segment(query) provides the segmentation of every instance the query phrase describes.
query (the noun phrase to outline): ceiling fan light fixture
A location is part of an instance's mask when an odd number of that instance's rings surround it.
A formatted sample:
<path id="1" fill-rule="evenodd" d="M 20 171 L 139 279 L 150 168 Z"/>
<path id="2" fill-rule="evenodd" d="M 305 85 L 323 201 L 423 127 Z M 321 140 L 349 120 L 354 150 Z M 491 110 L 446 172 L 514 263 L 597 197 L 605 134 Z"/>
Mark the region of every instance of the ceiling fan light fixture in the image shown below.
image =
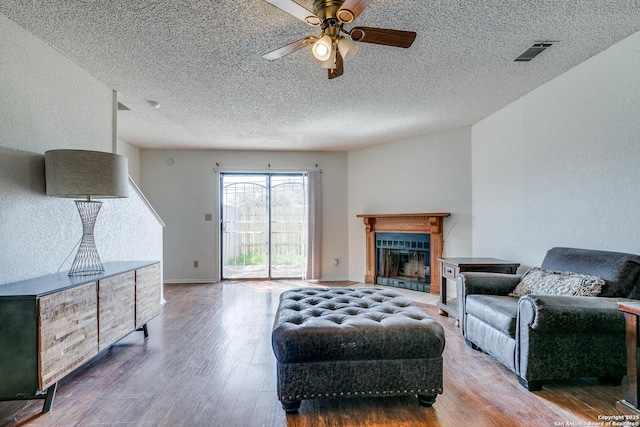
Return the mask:
<path id="1" fill-rule="evenodd" d="M 357 53 L 359 48 L 356 43 L 348 38 L 342 37 L 338 41 L 338 48 L 342 56 L 343 60 L 347 61 L 353 58 Z"/>
<path id="2" fill-rule="evenodd" d="M 325 34 L 321 37 L 313 44 L 312 48 L 312 52 L 315 58 L 320 61 L 326 61 L 331 57 L 333 48 L 332 47 L 332 40 L 330 36 Z"/>
<path id="3" fill-rule="evenodd" d="M 311 47 L 313 56 L 318 60 L 321 66 L 328 69 L 328 78 L 332 79 L 342 76 L 344 72 L 344 61 L 352 59 L 357 54 L 359 42 L 403 48 L 409 48 L 416 38 L 417 32 L 373 27 L 357 26 L 350 29 L 345 28 L 345 24 L 351 24 L 368 6 L 373 0 L 304 0 L 313 3 L 313 12 L 300 4 L 300 0 L 263 0 L 299 19 L 310 25 L 320 27 L 320 33 L 316 36 L 307 36 L 262 55 L 264 59 L 271 61 L 285 56 L 306 47 Z"/>
<path id="4" fill-rule="evenodd" d="M 330 51 L 329 57 L 328 59 L 324 61 L 320 61 L 320 63 L 321 67 L 329 69 L 335 69 L 336 67 L 336 51 L 333 47 Z"/>

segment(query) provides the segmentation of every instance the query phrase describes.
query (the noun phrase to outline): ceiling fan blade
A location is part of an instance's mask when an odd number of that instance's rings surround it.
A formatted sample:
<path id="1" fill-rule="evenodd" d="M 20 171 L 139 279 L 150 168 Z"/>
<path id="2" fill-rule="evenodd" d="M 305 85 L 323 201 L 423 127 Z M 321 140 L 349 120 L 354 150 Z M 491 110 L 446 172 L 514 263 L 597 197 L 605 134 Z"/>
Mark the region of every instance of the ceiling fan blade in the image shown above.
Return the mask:
<path id="1" fill-rule="evenodd" d="M 314 38 L 308 35 L 307 37 L 297 40 L 291 43 L 281 47 L 277 49 L 262 55 L 264 59 L 271 61 L 281 58 L 291 53 L 311 45 L 313 42 Z"/>
<path id="2" fill-rule="evenodd" d="M 411 46 L 417 35 L 415 32 L 398 30 L 387 29 L 368 27 L 354 27 L 351 31 L 351 36 L 354 41 L 385 45 L 389 46 L 407 48 Z"/>
<path id="3" fill-rule="evenodd" d="M 335 61 L 336 67 L 335 69 L 328 69 L 328 77 L 329 79 L 333 79 L 343 75 L 343 60 L 342 56 L 338 50 L 336 50 L 336 57 Z"/>
<path id="4" fill-rule="evenodd" d="M 346 23 L 350 23 L 370 4 L 372 0 L 345 0 L 341 7 L 337 12 L 336 16 L 341 20 Z M 352 15 L 351 19 L 348 19 L 349 15 Z"/>
<path id="5" fill-rule="evenodd" d="M 308 24 L 313 26 L 317 26 L 321 24 L 322 20 L 315 14 L 299 4 L 292 0 L 265 0 L 265 1 L 282 10 L 286 12 Z"/>

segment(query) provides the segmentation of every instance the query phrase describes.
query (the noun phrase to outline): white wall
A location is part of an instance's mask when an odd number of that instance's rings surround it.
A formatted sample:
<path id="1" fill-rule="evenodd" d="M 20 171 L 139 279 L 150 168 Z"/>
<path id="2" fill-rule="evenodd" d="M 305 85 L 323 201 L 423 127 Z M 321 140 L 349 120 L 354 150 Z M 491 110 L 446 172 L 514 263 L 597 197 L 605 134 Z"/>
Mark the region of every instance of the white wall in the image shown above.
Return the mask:
<path id="1" fill-rule="evenodd" d="M 82 236 L 82 225 L 73 200 L 47 197 L 45 192 L 44 169 L 44 152 L 49 149 L 66 148 L 78 148 L 111 152 L 113 144 L 113 91 L 23 29 L 0 14 L 0 140 L 0 284 L 55 273 L 59 268 L 68 269 L 75 253 L 74 246 Z M 96 224 L 95 236 L 98 249 L 104 262 L 115 260 L 154 260 L 162 258 L 162 228 L 133 191 L 128 199 L 106 200 Z M 63 263 L 70 253 L 70 259 Z"/>
<path id="2" fill-rule="evenodd" d="M 349 226 L 349 279 L 364 282 L 365 270 L 365 228 L 361 218 L 356 218 L 356 214 L 450 212 L 451 216 L 444 220 L 444 255 L 451 257 L 471 256 L 471 169 L 470 128 L 465 128 L 411 139 L 349 152 L 348 160 L 349 182 L 348 186 L 349 192 L 348 222 Z M 450 294 L 454 294 L 454 289 L 449 285 Z"/>
<path id="3" fill-rule="evenodd" d="M 313 170 L 316 164 L 322 171 L 322 246 L 323 258 L 321 270 L 321 280 L 346 280 L 348 273 L 347 227 L 345 219 L 347 215 L 347 153 L 292 152 L 202 151 L 174 150 L 141 150 L 141 187 L 166 224 L 164 249 L 165 259 L 165 282 L 210 282 L 219 280 L 219 186 L 214 171 L 217 162 L 223 171 L 267 172 L 269 163 L 273 172 Z M 204 221 L 207 213 L 212 214 L 214 221 Z M 332 266 L 333 258 L 339 258 L 339 266 Z M 198 267 L 193 266 L 197 259 Z"/>
<path id="4" fill-rule="evenodd" d="M 128 167 L 129 175 L 136 185 L 140 186 L 140 149 L 121 140 L 117 140 L 117 154 L 127 157 L 128 161 Z"/>
<path id="5" fill-rule="evenodd" d="M 522 264 L 520 271 L 532 266 L 539 266 L 547 250 L 556 245 L 640 253 L 640 80 L 640 33 L 637 33 L 530 93 L 472 127 L 473 197 L 473 255 L 490 256 L 518 261 Z"/>

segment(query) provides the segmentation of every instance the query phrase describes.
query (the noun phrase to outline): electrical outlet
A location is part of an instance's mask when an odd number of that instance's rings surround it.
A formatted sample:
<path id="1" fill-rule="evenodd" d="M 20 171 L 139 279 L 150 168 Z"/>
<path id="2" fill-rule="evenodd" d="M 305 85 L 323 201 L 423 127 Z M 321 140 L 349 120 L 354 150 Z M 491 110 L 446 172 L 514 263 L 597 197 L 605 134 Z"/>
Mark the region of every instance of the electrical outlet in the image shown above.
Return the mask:
<path id="1" fill-rule="evenodd" d="M 194 268 L 198 268 L 198 262 L 196 259 L 193 263 Z"/>

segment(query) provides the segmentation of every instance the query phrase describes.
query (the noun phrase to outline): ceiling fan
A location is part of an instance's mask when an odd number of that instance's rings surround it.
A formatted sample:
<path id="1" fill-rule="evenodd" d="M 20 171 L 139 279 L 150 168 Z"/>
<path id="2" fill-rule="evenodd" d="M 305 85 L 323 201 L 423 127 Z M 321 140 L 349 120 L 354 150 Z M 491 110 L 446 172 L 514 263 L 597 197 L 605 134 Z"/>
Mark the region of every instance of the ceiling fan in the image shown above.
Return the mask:
<path id="1" fill-rule="evenodd" d="M 349 60 L 356 54 L 358 47 L 355 42 L 361 42 L 406 48 L 410 47 L 416 37 L 416 32 L 369 27 L 357 26 L 349 30 L 344 27 L 345 24 L 351 24 L 369 4 L 373 0 L 313 0 L 314 13 L 292 0 L 264 0 L 312 26 L 321 28 L 319 36 L 307 36 L 261 56 L 271 61 L 281 58 L 291 53 L 311 45 L 314 57 L 319 61 L 321 66 L 328 69 L 328 78 L 332 79 L 343 75 L 343 60 Z"/>

